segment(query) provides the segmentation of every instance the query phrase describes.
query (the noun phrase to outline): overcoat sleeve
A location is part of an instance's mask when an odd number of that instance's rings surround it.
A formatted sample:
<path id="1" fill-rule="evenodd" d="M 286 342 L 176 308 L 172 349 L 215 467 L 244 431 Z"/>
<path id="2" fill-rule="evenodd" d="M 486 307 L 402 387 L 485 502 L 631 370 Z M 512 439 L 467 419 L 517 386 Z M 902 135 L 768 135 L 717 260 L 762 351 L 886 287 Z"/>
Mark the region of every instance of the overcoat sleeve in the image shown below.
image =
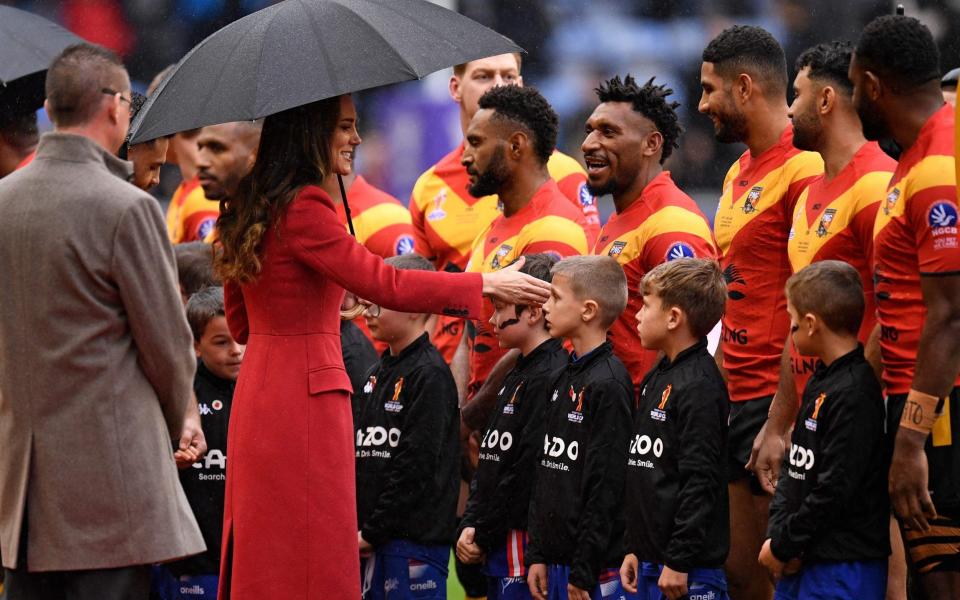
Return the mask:
<path id="1" fill-rule="evenodd" d="M 139 196 L 120 219 L 113 241 L 112 270 L 134 342 L 137 348 L 139 365 L 157 394 L 166 423 L 173 438 L 179 438 L 188 402 L 192 400 L 192 383 L 197 364 L 192 349 L 192 337 L 186 319 L 178 289 L 173 251 L 167 237 L 165 225 L 155 201 L 147 195 Z"/>
<path id="2" fill-rule="evenodd" d="M 476 273 L 456 273 L 398 270 L 384 263 L 382 258 L 370 252 L 347 233 L 338 219 L 331 200 L 319 187 L 304 188 L 288 209 L 280 236 L 280 242 L 288 245 L 295 256 L 342 287 L 364 299 L 374 302 L 386 308 L 402 312 L 439 314 L 476 319 L 481 318 L 482 295 L 482 276 Z"/>

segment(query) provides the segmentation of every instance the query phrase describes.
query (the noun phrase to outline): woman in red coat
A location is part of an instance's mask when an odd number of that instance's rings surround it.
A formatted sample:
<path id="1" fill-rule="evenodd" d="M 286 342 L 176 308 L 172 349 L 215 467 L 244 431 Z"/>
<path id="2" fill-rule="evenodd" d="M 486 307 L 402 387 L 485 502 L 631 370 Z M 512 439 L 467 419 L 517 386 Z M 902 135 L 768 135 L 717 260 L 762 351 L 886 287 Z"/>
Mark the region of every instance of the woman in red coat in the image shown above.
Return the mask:
<path id="1" fill-rule="evenodd" d="M 220 590 L 220 600 L 276 599 L 357 600 L 360 596 L 350 384 L 342 363 L 339 335 L 339 315 L 345 289 L 390 309 L 479 318 L 482 293 L 522 303 L 546 301 L 549 287 L 512 269 L 486 275 L 394 270 L 351 238 L 340 223 L 333 202 L 318 185 L 329 171 L 350 173 L 354 149 L 360 142 L 352 100 L 345 96 L 289 110 L 265 119 L 256 163 L 236 199 L 228 201 L 218 222 L 221 249 L 216 262 L 225 283 L 227 320 L 234 337 L 248 346 L 233 403 L 228 441 L 227 485 Z"/>

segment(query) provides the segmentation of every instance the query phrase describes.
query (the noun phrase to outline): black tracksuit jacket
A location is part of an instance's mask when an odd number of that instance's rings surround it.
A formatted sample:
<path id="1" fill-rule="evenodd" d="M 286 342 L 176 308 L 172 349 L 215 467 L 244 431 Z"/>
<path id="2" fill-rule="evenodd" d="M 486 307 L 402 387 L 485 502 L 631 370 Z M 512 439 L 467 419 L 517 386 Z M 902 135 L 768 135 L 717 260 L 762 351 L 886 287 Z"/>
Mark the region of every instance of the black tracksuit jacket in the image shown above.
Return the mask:
<path id="1" fill-rule="evenodd" d="M 623 555 L 623 525 L 622 506 L 633 393 L 633 384 L 625 366 L 613 355 L 611 343 L 606 342 L 586 355 L 570 362 L 559 374 L 547 399 L 543 444 L 539 452 L 528 520 L 529 543 L 525 563 L 561 564 L 570 566 L 569 582 L 582 589 L 590 590 L 596 586 L 602 568 L 619 568 Z"/>
<path id="2" fill-rule="evenodd" d="M 729 549 L 728 499 L 725 472 L 728 404 L 729 400 L 725 384 L 704 340 L 678 354 L 672 363 L 665 357 L 647 374 L 641 384 L 627 464 L 626 505 L 627 551 L 636 554 L 641 561 L 663 564 L 678 572 L 688 572 L 693 568 L 722 568 Z"/>
<path id="3" fill-rule="evenodd" d="M 773 554 L 783 562 L 798 557 L 806 564 L 822 561 L 853 561 L 883 559 L 889 555 L 889 505 L 887 479 L 890 457 L 890 444 L 884 432 L 885 411 L 880 385 L 865 358 L 861 347 L 834 361 L 829 367 L 821 365 L 807 384 L 792 435 L 789 453 L 785 457 L 771 509 L 768 531 Z"/>
<path id="4" fill-rule="evenodd" d="M 461 528 L 472 527 L 476 529 L 475 542 L 488 553 L 505 545 L 509 529 L 526 530 L 529 504 L 538 453 L 543 445 L 544 415 L 554 377 L 570 360 L 559 339 L 550 339 L 525 356 L 521 357 L 514 368 L 506 376 L 498 396 L 497 406 L 481 441 L 478 468 L 473 481 Z"/>
<path id="5" fill-rule="evenodd" d="M 358 518 L 359 527 L 365 540 L 376 546 L 388 541 L 401 539 L 424 545 L 448 544 L 453 541 L 459 485 L 459 419 L 457 390 L 449 368 L 425 333 L 395 357 L 387 350 L 368 375 L 365 384 L 353 398 Z"/>

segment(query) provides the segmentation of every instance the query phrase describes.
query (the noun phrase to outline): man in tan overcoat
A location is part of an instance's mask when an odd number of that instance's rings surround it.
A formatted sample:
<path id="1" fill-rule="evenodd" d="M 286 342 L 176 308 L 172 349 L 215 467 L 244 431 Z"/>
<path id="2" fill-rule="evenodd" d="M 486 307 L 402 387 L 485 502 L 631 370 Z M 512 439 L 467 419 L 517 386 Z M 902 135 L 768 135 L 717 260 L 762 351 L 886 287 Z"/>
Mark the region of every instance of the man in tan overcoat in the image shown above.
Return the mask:
<path id="1" fill-rule="evenodd" d="M 69 47 L 53 62 L 46 77 L 47 109 L 56 131 L 42 136 L 34 162 L 0 181 L 0 545 L 9 600 L 40 599 L 148 598 L 150 564 L 204 551 L 200 532 L 178 481 L 171 441 L 186 436 L 184 417 L 192 397 L 193 359 L 190 334 L 179 297 L 173 254 L 158 205 L 150 196 L 126 182 L 131 165 L 115 157 L 129 126 L 130 81 L 122 64 L 109 50 L 87 45 Z"/>

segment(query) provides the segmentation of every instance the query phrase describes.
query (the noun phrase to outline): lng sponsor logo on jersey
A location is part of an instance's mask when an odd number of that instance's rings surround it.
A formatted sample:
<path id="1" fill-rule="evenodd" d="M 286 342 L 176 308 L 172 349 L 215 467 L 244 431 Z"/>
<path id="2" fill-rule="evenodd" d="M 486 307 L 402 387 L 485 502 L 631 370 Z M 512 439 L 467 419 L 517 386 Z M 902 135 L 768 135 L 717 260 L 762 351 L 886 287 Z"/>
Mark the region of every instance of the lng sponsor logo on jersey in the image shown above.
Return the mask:
<path id="1" fill-rule="evenodd" d="M 665 261 L 670 261 L 682 258 L 692 258 L 696 256 L 695 252 L 692 247 L 685 243 L 679 241 L 670 246 L 665 256 Z"/>
<path id="2" fill-rule="evenodd" d="M 441 220 L 447 216 L 442 207 L 447 198 L 447 189 L 443 187 L 437 194 L 432 201 L 433 205 L 433 209 L 427 215 L 427 220 L 432 221 Z"/>
<path id="3" fill-rule="evenodd" d="M 837 211 L 836 209 L 826 209 L 820 220 L 819 225 L 816 232 L 819 237 L 825 237 L 828 233 L 829 226 L 832 222 Z"/>
<path id="4" fill-rule="evenodd" d="M 751 189 L 746 198 L 742 209 L 745 214 L 750 214 L 756 211 L 760 198 L 761 194 L 763 190 L 762 186 L 756 186 Z"/>
<path id="5" fill-rule="evenodd" d="M 826 398 L 826 393 L 821 393 L 815 402 L 813 412 L 810 418 L 805 419 L 805 426 L 809 431 L 816 432 L 817 430 L 817 418 L 822 405 Z"/>
<path id="6" fill-rule="evenodd" d="M 203 240 L 207 238 L 210 233 L 214 230 L 216 223 L 217 218 L 209 218 L 202 221 L 199 226 L 198 231 L 198 239 Z"/>
<path id="7" fill-rule="evenodd" d="M 887 195 L 883 210 L 885 215 L 889 215 L 895 206 L 899 198 L 901 191 L 897 188 L 895 188 Z"/>
<path id="8" fill-rule="evenodd" d="M 934 249 L 958 248 L 957 232 L 958 212 L 957 207 L 952 201 L 942 200 L 933 204 L 929 209 L 927 217 L 934 243 Z"/>
<path id="9" fill-rule="evenodd" d="M 672 384 L 668 384 L 662 393 L 661 400 L 658 406 L 650 412 L 651 419 L 661 422 L 665 422 L 666 416 L 665 408 L 672 390 Z"/>
<path id="10" fill-rule="evenodd" d="M 586 182 L 585 182 L 580 185 L 578 192 L 579 200 L 582 207 L 586 207 L 593 206 L 596 202 L 596 198 L 589 192 L 588 186 Z"/>
<path id="11" fill-rule="evenodd" d="M 384 404 L 384 407 L 387 412 L 398 413 L 403 409 L 403 405 L 399 401 L 399 397 L 402 391 L 403 383 L 403 377 L 400 377 L 395 384 L 393 398 Z"/>
<path id="12" fill-rule="evenodd" d="M 408 235 L 401 235 L 395 242 L 395 254 L 398 256 L 411 253 L 414 251 L 414 239 Z"/>
<path id="13" fill-rule="evenodd" d="M 512 249 L 512 246 L 506 244 L 502 244 L 500 248 L 498 249 L 491 262 L 491 267 L 496 270 L 501 268 L 500 259 L 506 257 Z"/>
<path id="14" fill-rule="evenodd" d="M 369 379 L 364 386 L 363 392 L 368 394 L 372 392 L 376 384 L 377 378 L 375 375 L 371 375 Z"/>
<path id="15" fill-rule="evenodd" d="M 569 412 L 567 416 L 569 421 L 573 423 L 582 423 L 583 419 L 582 409 L 583 399 L 583 389 L 577 394 L 572 385 L 569 390 L 569 394 L 571 401 L 576 403 L 576 406 L 573 411 Z"/>

